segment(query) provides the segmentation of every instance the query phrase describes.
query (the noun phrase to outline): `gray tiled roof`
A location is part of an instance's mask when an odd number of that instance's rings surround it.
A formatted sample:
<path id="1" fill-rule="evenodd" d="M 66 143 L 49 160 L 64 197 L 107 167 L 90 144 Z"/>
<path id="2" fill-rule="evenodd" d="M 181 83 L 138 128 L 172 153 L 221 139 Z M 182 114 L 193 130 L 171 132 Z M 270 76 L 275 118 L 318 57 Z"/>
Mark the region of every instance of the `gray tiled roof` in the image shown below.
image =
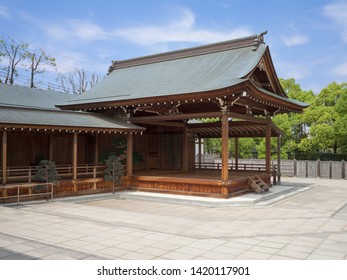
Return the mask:
<path id="1" fill-rule="evenodd" d="M 70 111 L 55 108 L 56 103 L 64 101 L 72 97 L 70 95 L 42 90 L 35 89 L 19 86 L 0 84 L 0 124 L 7 125 L 46 126 L 80 128 L 100 130 L 143 130 L 143 128 L 126 122 L 118 118 L 109 117 L 102 114 Z"/>
<path id="2" fill-rule="evenodd" d="M 84 104 L 89 103 L 127 100 L 140 98 L 165 96 L 208 91 L 228 87 L 242 82 L 244 77 L 247 75 L 256 67 L 267 48 L 267 44 L 260 44 L 255 51 L 253 46 L 248 46 L 215 52 L 151 63 L 116 69 L 98 84 L 81 96 L 75 97 L 60 105 Z"/>
<path id="3" fill-rule="evenodd" d="M 73 95 L 67 94 L 61 92 L 57 92 L 26 87 L 22 86 L 11 85 L 5 84 L 0 84 L 0 105 L 7 106 L 21 107 L 46 108 L 55 108 L 56 104 L 64 102 L 74 97 Z"/>
<path id="4" fill-rule="evenodd" d="M 142 130 L 141 127 L 131 124 L 117 118 L 108 117 L 104 115 L 95 113 L 77 112 L 67 111 L 63 110 L 41 109 L 26 108 L 4 107 L 0 107 L 0 124 L 14 125 L 48 126 L 82 128 L 94 128 L 100 130 L 108 129 L 115 130 Z"/>

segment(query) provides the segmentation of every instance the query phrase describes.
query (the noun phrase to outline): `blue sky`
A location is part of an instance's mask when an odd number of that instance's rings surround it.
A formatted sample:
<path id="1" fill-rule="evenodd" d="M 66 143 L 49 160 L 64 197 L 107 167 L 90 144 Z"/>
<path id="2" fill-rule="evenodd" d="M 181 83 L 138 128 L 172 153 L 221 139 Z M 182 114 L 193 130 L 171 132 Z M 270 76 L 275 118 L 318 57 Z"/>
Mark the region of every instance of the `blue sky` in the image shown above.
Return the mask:
<path id="1" fill-rule="evenodd" d="M 29 0 L 0 0 L 0 37 L 6 38 L 10 37 L 18 41 L 28 42 L 32 48 L 42 48 L 57 60 L 58 70 L 65 73 L 75 67 L 84 69 L 102 76 L 106 74 L 112 60 L 119 60 L 227 40 L 260 33 L 267 30 L 265 41 L 269 46 L 278 76 L 282 78 L 294 78 L 304 90 L 312 90 L 317 93 L 331 82 L 347 82 L 347 1 L 301 0 L 284 1 L 274 0 L 251 0 L 247 1 L 237 0 L 149 0 L 145 1 L 123 0 L 76 1 L 72 0 L 47 1 Z"/>

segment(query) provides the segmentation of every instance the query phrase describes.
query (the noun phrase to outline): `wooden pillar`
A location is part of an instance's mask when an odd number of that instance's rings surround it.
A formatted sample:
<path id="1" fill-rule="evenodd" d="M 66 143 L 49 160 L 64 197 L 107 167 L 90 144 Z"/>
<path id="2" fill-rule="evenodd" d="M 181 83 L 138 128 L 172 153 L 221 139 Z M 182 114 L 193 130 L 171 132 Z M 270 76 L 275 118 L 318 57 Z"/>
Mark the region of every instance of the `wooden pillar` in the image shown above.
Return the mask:
<path id="1" fill-rule="evenodd" d="M 49 160 L 52 161 L 53 161 L 53 139 L 52 139 L 53 137 L 50 133 L 49 138 Z"/>
<path id="2" fill-rule="evenodd" d="M 78 147 L 77 142 L 78 144 L 77 137 L 77 133 L 74 133 L 73 136 L 73 180 L 76 180 L 77 178 L 77 149 Z"/>
<path id="3" fill-rule="evenodd" d="M 198 157 L 199 169 L 201 169 L 202 157 L 202 139 L 200 138 L 198 138 Z"/>
<path id="4" fill-rule="evenodd" d="M 96 133 L 95 138 L 94 154 L 94 165 L 97 166 L 99 162 L 98 163 L 99 159 L 98 161 L 99 157 L 99 135 L 97 134 Z"/>
<path id="5" fill-rule="evenodd" d="M 239 140 L 236 136 L 235 141 L 235 169 L 237 172 L 238 168 L 239 152 L 239 141 L 237 140 Z"/>
<path id="6" fill-rule="evenodd" d="M 188 169 L 188 129 L 186 125 L 183 129 L 183 162 L 182 167 L 183 171 L 187 171 Z"/>
<path id="7" fill-rule="evenodd" d="M 132 176 L 133 170 L 133 136 L 132 134 L 128 134 L 127 137 L 127 176 Z"/>
<path id="8" fill-rule="evenodd" d="M 269 121 L 266 125 L 266 173 L 270 174 L 271 172 L 271 121 Z"/>
<path id="9" fill-rule="evenodd" d="M 229 131 L 228 116 L 227 112 L 223 111 L 222 120 L 222 174 L 221 174 L 223 183 L 224 182 L 228 182 L 228 143 Z"/>
<path id="10" fill-rule="evenodd" d="M 277 159 L 278 171 L 277 169 L 278 175 L 278 181 L 280 184 L 281 180 L 281 136 L 280 134 L 277 138 Z"/>
<path id="11" fill-rule="evenodd" d="M 2 185 L 5 186 L 7 181 L 7 132 L 5 129 L 2 134 Z"/>

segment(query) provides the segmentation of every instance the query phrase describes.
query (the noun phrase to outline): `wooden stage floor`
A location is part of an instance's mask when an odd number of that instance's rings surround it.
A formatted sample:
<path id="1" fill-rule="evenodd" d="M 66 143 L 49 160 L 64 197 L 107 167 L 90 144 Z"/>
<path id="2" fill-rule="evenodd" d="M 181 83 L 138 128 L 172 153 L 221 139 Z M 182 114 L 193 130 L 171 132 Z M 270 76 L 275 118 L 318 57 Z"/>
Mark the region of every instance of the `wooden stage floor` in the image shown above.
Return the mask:
<path id="1" fill-rule="evenodd" d="M 206 196 L 224 198 L 240 195 L 251 191 L 248 184 L 248 179 L 256 175 L 262 178 L 265 183 L 270 184 L 270 175 L 263 172 L 238 170 L 240 171 L 230 170 L 229 173 L 229 182 L 221 182 L 221 170 L 211 169 L 192 169 L 187 171 L 177 170 L 134 170 L 133 176 L 125 177 L 123 182 L 127 188 L 135 190 L 146 191 L 169 193 L 191 195 Z"/>

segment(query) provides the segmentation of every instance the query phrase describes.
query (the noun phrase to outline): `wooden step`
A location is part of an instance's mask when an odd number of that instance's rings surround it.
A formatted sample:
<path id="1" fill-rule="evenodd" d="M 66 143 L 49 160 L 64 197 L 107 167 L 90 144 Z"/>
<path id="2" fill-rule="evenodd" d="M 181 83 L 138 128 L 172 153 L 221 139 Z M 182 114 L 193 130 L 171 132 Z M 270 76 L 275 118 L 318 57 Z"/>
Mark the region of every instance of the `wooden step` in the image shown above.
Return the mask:
<path id="1" fill-rule="evenodd" d="M 270 186 L 265 183 L 259 176 L 255 175 L 252 177 L 248 177 L 248 184 L 251 190 L 252 189 L 255 193 L 259 193 L 258 194 L 269 190 Z"/>

